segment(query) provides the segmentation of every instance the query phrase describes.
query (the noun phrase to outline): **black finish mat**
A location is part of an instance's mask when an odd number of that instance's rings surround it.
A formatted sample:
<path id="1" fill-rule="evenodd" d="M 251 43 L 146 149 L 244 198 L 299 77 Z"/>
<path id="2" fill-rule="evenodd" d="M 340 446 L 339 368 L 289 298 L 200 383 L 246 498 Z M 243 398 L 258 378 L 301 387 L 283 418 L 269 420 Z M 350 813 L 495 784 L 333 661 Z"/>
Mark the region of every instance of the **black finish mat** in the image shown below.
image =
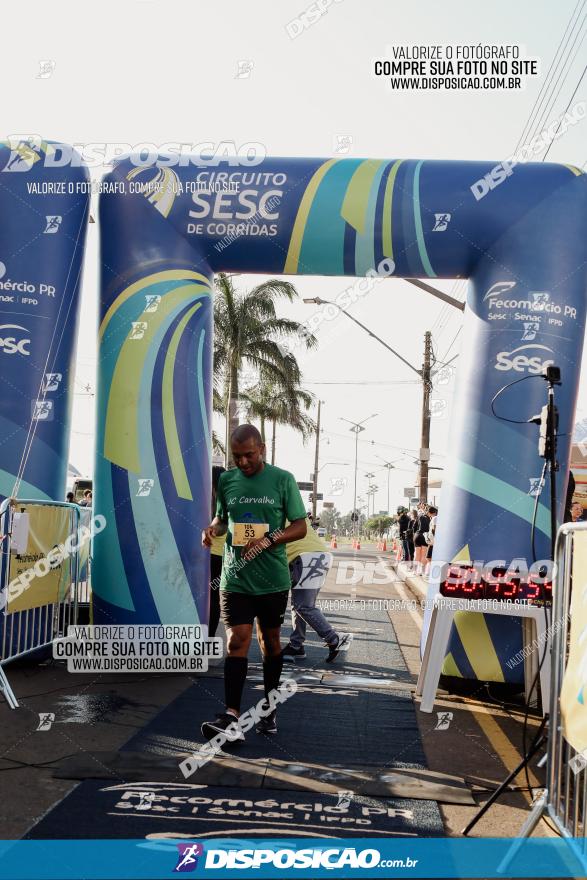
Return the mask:
<path id="1" fill-rule="evenodd" d="M 411 696 L 405 692 L 371 691 L 360 688 L 336 688 L 310 682 L 298 684 L 298 692 L 279 707 L 278 714 L 278 735 L 270 737 L 260 736 L 253 731 L 247 732 L 245 744 L 230 746 L 230 752 L 244 758 L 276 758 L 288 761 L 328 764 L 390 767 L 397 761 L 415 765 L 426 766 Z M 200 678 L 127 743 L 126 748 L 135 752 L 145 751 L 165 756 L 189 753 L 205 742 L 199 729 L 203 721 L 213 719 L 223 708 L 223 681 L 219 678 Z M 248 681 L 243 700 L 243 709 L 253 706 L 264 697 L 262 683 Z"/>
<path id="2" fill-rule="evenodd" d="M 333 795 L 281 790 L 235 789 L 158 782 L 111 784 L 90 780 L 80 784 L 27 834 L 27 839 L 71 838 L 80 839 L 126 839 L 165 835 L 198 839 L 232 837 L 327 837 L 442 836 L 443 830 L 438 808 L 433 801 L 402 799 L 378 799 L 346 795 L 345 791 Z"/>

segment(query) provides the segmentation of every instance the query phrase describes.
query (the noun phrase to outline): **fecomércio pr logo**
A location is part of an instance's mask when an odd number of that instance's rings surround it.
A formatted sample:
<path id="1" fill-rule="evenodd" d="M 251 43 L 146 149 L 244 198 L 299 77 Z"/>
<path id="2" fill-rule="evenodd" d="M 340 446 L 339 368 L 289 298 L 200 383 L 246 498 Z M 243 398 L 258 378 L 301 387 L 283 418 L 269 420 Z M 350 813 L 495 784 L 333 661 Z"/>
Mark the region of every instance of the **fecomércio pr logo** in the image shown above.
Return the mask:
<path id="1" fill-rule="evenodd" d="M 198 863 L 198 858 L 203 855 L 204 849 L 203 844 L 190 842 L 188 843 L 181 843 L 177 844 L 178 848 L 178 860 L 173 872 L 194 872 Z"/>

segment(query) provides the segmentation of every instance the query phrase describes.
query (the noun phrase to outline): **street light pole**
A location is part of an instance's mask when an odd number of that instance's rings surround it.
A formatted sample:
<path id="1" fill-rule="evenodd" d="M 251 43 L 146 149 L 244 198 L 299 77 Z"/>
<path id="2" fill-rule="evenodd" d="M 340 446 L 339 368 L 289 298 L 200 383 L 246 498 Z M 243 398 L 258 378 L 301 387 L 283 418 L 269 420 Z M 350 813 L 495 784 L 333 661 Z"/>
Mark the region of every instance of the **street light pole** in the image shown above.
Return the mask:
<path id="1" fill-rule="evenodd" d="M 355 457 L 354 480 L 354 491 L 353 514 L 353 534 L 355 534 L 355 529 L 358 528 L 357 522 L 354 518 L 356 514 L 357 477 L 358 461 L 358 435 L 364 428 L 358 425 L 356 425 L 354 429 L 350 428 L 355 431 Z"/>
<path id="2" fill-rule="evenodd" d="M 367 518 L 369 518 L 369 509 L 370 497 L 372 494 L 372 487 L 371 480 L 375 475 L 372 473 L 367 473 L 363 476 L 368 479 L 368 483 L 367 500 Z"/>
<path id="3" fill-rule="evenodd" d="M 373 414 L 360 422 L 361 423 L 356 423 L 343 417 L 338 417 L 352 425 L 351 426 L 350 430 L 355 433 L 355 457 L 354 480 L 354 495 L 352 516 L 354 517 L 356 513 L 357 489 L 358 452 L 358 436 L 361 431 L 366 430 L 363 426 L 365 422 L 377 415 L 378 414 Z M 353 534 L 355 534 L 355 523 L 359 522 L 353 518 Z"/>
<path id="4" fill-rule="evenodd" d="M 313 523 L 316 519 L 317 513 L 318 478 L 319 452 L 321 406 L 322 401 L 318 399 L 318 405 L 316 429 L 315 458 L 314 464 L 313 485 L 312 514 Z"/>
<path id="5" fill-rule="evenodd" d="M 421 443 L 420 454 L 419 495 L 420 501 L 427 502 L 428 495 L 430 445 L 430 393 L 432 386 L 430 373 L 431 369 L 431 331 L 425 331 L 425 343 L 424 360 L 421 373 L 423 386 Z"/>
<path id="6" fill-rule="evenodd" d="M 393 468 L 394 470 L 394 463 L 386 461 L 381 458 L 380 460 L 384 462 L 384 465 L 387 470 L 388 475 L 387 482 L 387 514 L 390 515 L 390 473 Z"/>

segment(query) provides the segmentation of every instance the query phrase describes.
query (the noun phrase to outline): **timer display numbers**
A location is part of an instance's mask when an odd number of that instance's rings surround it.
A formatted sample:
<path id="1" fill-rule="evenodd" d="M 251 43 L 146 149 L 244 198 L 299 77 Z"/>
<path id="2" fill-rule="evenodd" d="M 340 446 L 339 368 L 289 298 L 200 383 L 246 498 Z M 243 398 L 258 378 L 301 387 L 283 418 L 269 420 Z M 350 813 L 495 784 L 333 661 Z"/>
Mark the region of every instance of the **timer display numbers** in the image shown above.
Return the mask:
<path id="1" fill-rule="evenodd" d="M 498 601 L 542 605 L 550 605 L 552 600 L 552 562 L 548 565 L 544 564 L 523 570 L 513 569 L 506 566 L 484 567 L 477 566 L 473 563 L 459 563 L 448 564 L 443 567 L 439 589 L 442 596 L 461 599 Z"/>

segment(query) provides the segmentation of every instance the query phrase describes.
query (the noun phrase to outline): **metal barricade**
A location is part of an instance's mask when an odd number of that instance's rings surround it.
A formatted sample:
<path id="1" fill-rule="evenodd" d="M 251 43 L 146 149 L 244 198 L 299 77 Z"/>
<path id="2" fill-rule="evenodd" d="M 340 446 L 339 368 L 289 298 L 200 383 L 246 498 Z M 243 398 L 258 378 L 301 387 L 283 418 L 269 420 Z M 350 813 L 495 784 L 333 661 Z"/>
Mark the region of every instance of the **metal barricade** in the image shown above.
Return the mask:
<path id="1" fill-rule="evenodd" d="M 51 645 L 54 639 L 66 634 L 68 626 L 77 623 L 80 585 L 79 578 L 79 546 L 72 550 L 63 561 L 67 561 L 67 569 L 63 571 L 65 582 L 55 594 L 54 600 L 35 604 L 39 597 L 35 597 L 35 589 L 42 590 L 42 576 L 32 580 L 26 592 L 31 607 L 21 610 L 10 610 L 9 586 L 10 582 L 13 520 L 18 507 L 28 511 L 37 507 L 68 508 L 71 513 L 67 529 L 69 535 L 78 535 L 81 519 L 80 507 L 64 502 L 36 500 L 6 499 L 0 507 L 0 534 L 5 536 L 0 561 L 0 595 L 4 599 L 0 608 L 0 690 L 11 708 L 18 708 L 18 703 L 4 671 L 5 664 Z M 48 549 L 56 546 L 63 536 L 55 536 L 56 540 Z"/>
<path id="2" fill-rule="evenodd" d="M 519 836 L 500 866 L 500 871 L 504 871 L 523 844 L 523 839 L 530 836 L 542 817 L 546 814 L 563 837 L 568 839 L 569 844 L 582 866 L 583 873 L 587 873 L 587 760 L 584 752 L 578 753 L 564 737 L 560 700 L 563 681 L 569 658 L 571 593 L 574 550 L 578 541 L 587 546 L 587 522 L 564 524 L 559 530 L 556 543 L 553 585 L 553 596 L 551 646 L 552 676 L 546 762 L 547 772 L 547 788 L 535 799 L 530 813 L 519 832 Z M 583 768 L 574 773 L 572 760 L 579 757 Z M 575 584 L 575 589 L 579 590 L 579 584 Z"/>

